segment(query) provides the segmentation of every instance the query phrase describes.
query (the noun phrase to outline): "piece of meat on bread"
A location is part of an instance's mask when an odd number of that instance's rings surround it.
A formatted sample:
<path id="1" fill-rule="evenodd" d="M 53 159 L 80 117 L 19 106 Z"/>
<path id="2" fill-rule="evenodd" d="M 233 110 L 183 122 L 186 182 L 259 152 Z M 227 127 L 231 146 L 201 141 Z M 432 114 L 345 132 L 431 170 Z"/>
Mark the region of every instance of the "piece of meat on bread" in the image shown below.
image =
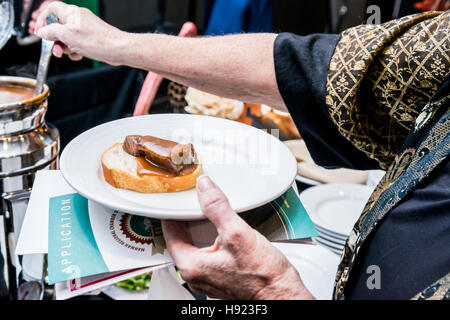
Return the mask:
<path id="1" fill-rule="evenodd" d="M 175 192 L 190 189 L 195 187 L 197 178 L 202 174 L 202 166 L 200 162 L 194 171 L 188 174 L 176 176 L 145 175 L 139 176 L 137 172 L 138 167 L 137 158 L 129 154 L 123 150 L 122 143 L 116 143 L 105 151 L 102 155 L 101 161 L 104 177 L 107 183 L 117 188 L 125 189 L 145 193 L 154 193 Z"/>

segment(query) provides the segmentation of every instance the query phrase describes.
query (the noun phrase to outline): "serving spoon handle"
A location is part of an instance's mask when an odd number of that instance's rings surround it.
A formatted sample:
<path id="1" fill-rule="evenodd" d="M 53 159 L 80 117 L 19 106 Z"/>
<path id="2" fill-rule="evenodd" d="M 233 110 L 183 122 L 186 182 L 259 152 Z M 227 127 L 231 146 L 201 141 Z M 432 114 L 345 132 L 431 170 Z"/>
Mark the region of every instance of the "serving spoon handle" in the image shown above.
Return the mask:
<path id="1" fill-rule="evenodd" d="M 50 58 L 51 58 L 54 45 L 54 41 L 50 41 L 48 40 L 42 39 L 42 46 L 37 75 L 35 91 L 35 95 L 39 95 L 42 93 L 44 84 L 46 80 L 49 66 Z M 58 23 L 58 19 L 54 13 L 51 13 L 46 19 L 47 25 L 55 23 Z"/>

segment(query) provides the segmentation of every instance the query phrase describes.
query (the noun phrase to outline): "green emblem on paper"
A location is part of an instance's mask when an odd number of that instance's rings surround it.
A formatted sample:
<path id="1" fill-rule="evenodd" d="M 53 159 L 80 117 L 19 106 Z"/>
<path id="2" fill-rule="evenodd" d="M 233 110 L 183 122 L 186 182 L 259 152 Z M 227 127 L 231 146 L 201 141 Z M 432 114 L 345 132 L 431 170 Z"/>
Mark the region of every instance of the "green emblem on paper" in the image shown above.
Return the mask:
<path id="1" fill-rule="evenodd" d="M 152 245 L 153 247 L 152 251 L 154 251 L 158 253 L 162 253 L 165 246 L 164 240 L 162 236 L 162 231 L 161 222 L 158 220 L 145 217 L 127 214 L 123 214 L 121 218 L 119 223 L 120 229 L 124 236 L 130 240 L 138 244 L 147 245 Z"/>
<path id="2" fill-rule="evenodd" d="M 153 243 L 153 237 L 152 230 L 151 226 L 152 222 L 150 218 L 132 215 L 127 214 L 123 214 L 120 220 L 120 228 L 123 234 L 130 240 L 137 243 L 144 245 L 149 245 Z"/>

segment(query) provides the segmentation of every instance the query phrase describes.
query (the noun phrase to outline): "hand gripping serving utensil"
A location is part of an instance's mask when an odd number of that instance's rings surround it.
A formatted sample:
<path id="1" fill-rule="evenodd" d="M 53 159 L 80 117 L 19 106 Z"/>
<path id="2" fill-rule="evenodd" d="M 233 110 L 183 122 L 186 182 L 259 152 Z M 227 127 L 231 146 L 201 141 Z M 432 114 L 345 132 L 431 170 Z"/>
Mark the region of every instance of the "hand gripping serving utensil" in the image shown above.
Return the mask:
<path id="1" fill-rule="evenodd" d="M 40 58 L 37 75 L 37 80 L 35 90 L 35 95 L 39 95 L 42 93 L 44 84 L 46 80 L 49 66 L 50 59 L 52 55 L 53 48 L 55 43 L 52 41 L 42 39 L 42 45 Z M 54 13 L 51 13 L 46 19 L 47 25 L 58 23 L 58 19 Z"/>

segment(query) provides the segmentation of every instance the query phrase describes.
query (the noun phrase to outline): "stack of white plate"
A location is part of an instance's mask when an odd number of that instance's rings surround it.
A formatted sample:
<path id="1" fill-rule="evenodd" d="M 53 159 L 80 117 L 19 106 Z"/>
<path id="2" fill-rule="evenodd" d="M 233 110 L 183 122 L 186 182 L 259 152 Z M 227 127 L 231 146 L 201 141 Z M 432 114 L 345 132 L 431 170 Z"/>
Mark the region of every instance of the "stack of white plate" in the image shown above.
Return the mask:
<path id="1" fill-rule="evenodd" d="M 299 195 L 302 203 L 314 224 L 319 235 L 316 239 L 317 243 L 325 247 L 340 256 L 345 245 L 346 240 L 352 229 L 362 212 L 366 203 L 375 187 L 356 184 L 325 184 L 312 187 L 304 191 Z"/>

